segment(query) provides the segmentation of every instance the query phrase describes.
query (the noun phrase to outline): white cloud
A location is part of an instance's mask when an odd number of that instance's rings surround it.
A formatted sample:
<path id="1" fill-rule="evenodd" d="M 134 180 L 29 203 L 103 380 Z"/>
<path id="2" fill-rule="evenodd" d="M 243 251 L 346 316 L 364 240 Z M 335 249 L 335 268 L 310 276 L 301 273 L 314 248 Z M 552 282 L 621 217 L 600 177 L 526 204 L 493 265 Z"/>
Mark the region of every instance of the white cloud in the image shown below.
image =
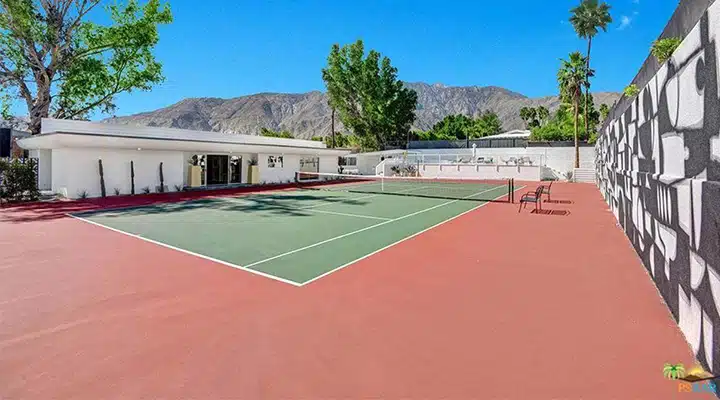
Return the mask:
<path id="1" fill-rule="evenodd" d="M 629 26 L 630 26 L 631 22 L 632 22 L 632 18 L 628 16 L 624 15 L 622 15 L 620 19 L 620 25 L 618 28 L 618 30 L 623 30 Z"/>

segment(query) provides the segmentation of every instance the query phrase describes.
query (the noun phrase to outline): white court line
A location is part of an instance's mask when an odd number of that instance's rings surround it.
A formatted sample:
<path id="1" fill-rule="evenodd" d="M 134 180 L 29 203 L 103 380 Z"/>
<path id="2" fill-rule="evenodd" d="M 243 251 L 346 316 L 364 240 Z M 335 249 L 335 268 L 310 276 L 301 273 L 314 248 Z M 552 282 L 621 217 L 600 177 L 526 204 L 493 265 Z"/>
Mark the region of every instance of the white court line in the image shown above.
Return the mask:
<path id="1" fill-rule="evenodd" d="M 122 234 L 131 237 L 187 254 L 224 265 L 233 268 L 245 271 L 268 278 L 285 283 L 298 287 L 301 286 L 299 283 L 280 277 L 258 271 L 221 260 L 201 254 L 180 248 L 161 242 L 120 230 L 80 217 L 68 213 L 66 215 L 72 218 Z"/>
<path id="2" fill-rule="evenodd" d="M 423 230 L 406 237 L 377 250 L 356 259 L 324 273 L 300 284 L 300 286 L 304 286 L 349 266 L 353 264 L 378 253 L 396 245 L 419 235 L 464 215 L 480 208 L 490 203 L 489 200 L 480 205 L 436 224 Z M 506 193 L 493 199 L 493 200 L 497 200 L 509 194 Z M 515 192 L 523 189 L 527 186 L 522 186 L 512 191 Z M 500 186 L 493 188 L 496 189 L 500 187 Z"/>
<path id="3" fill-rule="evenodd" d="M 386 221 L 352 232 L 311 245 L 304 248 L 298 249 L 264 260 L 244 266 L 238 265 L 198 253 L 177 247 L 161 242 L 117 229 L 68 213 L 66 215 L 74 219 L 118 233 L 183 253 L 247 272 L 297 287 L 306 285 L 352 264 L 420 234 L 461 216 L 481 207 L 487 204 L 486 202 L 472 209 L 430 227 L 359 258 L 320 275 L 302 283 L 297 282 L 249 268 L 251 266 L 256 265 L 290 254 L 297 252 L 348 236 L 357 233 L 398 220 L 404 219 L 422 213 L 456 202 L 461 200 L 453 200 L 410 214 Z M 475 194 L 471 195 L 473 196 L 500 188 L 502 186 L 498 186 Z M 361 196 L 361 198 L 375 197 L 380 195 L 371 195 L 369 196 Z M 525 186 L 515 189 L 515 191 L 522 190 Z M 498 199 L 508 194 L 504 194 L 494 199 Z"/>
<path id="4" fill-rule="evenodd" d="M 378 217 L 374 216 L 365 215 L 357 214 L 345 213 L 329 211 L 313 209 L 307 209 L 308 211 L 313 212 L 327 214 L 337 215 L 341 216 L 361 218 L 379 220 L 391 220 L 391 218 Z"/>
<path id="5" fill-rule="evenodd" d="M 445 206 L 462 200 L 480 194 L 503 187 L 504 186 L 499 186 L 464 197 L 466 198 L 453 200 L 446 202 L 424 209 L 376 224 L 363 228 L 340 235 L 309 245 L 299 248 L 248 264 L 244 267 L 250 267 L 262 264 L 276 259 L 302 251 L 344 238 L 353 235 L 375 228 L 394 222 L 401 220 Z"/>
<path id="6" fill-rule="evenodd" d="M 351 197 L 346 200 L 353 201 L 372 198 L 381 196 L 387 193 L 379 193 L 375 192 L 374 194 L 360 196 L 358 197 Z M 298 207 L 301 209 L 307 209 L 338 204 L 343 204 L 342 201 L 337 201 L 339 202 L 324 203 L 302 207 Z M 414 188 L 398 191 L 392 193 L 402 193 L 414 190 L 418 190 L 419 188 Z M 337 192 L 343 192 L 354 193 L 351 191 L 347 191 L 337 190 Z M 421 188 L 428 188 L 427 186 Z M 323 190 L 322 188 L 318 190 Z M 335 191 L 327 190 L 333 192 Z"/>

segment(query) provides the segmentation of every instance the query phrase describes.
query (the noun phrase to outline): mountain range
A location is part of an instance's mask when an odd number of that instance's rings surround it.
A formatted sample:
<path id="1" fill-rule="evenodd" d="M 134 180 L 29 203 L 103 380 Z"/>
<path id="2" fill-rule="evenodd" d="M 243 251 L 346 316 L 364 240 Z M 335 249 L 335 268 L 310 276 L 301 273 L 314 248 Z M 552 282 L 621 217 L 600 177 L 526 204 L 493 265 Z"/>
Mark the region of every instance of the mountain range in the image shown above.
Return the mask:
<path id="1" fill-rule="evenodd" d="M 167 127 L 241 134 L 258 134 L 261 126 L 272 130 L 288 130 L 298 138 L 308 139 L 314 136 L 328 136 L 331 131 L 331 113 L 325 93 L 317 91 L 297 94 L 271 93 L 261 93 L 227 99 L 215 98 L 188 98 L 167 107 L 152 111 L 126 116 L 108 118 L 103 121 L 109 123 Z M 456 114 L 475 116 L 486 110 L 491 110 L 498 114 L 504 130 L 521 129 L 525 126 L 519 115 L 520 108 L 544 106 L 552 112 L 558 108 L 560 102 L 557 96 L 533 98 L 496 86 L 480 87 L 476 86 L 454 87 L 441 84 L 405 83 L 418 94 L 418 105 L 414 129 L 427 130 L 447 115 Z M 602 92 L 593 94 L 596 106 L 603 104 L 611 105 L 620 97 L 619 93 Z M 342 125 L 336 117 L 336 131 L 345 131 Z"/>

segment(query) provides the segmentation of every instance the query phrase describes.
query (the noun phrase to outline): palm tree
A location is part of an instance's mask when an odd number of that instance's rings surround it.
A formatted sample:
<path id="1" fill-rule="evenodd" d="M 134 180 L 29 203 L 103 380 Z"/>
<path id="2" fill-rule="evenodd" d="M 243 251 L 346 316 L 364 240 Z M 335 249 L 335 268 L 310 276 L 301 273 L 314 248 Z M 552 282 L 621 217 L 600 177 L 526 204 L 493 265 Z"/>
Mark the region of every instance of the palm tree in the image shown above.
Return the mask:
<path id="1" fill-rule="evenodd" d="M 580 52 L 574 52 L 569 55 L 569 60 L 561 60 L 562 64 L 557 77 L 560 88 L 561 98 L 563 102 L 572 104 L 574 111 L 574 129 L 575 151 L 575 168 L 580 168 L 579 154 L 578 131 L 579 103 L 582 93 L 582 87 L 586 85 L 586 77 L 589 75 L 586 69 L 587 62 Z"/>
<path id="2" fill-rule="evenodd" d="M 586 93 L 584 115 L 586 133 L 589 134 L 588 101 L 590 85 L 589 80 L 590 76 L 590 56 L 592 41 L 593 37 L 598 33 L 598 27 L 606 32 L 608 24 L 612 23 L 612 18 L 609 11 L 611 7 L 604 2 L 600 3 L 596 0 L 582 0 L 579 6 L 571 9 L 572 14 L 570 21 L 579 37 L 588 40 L 587 59 Z"/>

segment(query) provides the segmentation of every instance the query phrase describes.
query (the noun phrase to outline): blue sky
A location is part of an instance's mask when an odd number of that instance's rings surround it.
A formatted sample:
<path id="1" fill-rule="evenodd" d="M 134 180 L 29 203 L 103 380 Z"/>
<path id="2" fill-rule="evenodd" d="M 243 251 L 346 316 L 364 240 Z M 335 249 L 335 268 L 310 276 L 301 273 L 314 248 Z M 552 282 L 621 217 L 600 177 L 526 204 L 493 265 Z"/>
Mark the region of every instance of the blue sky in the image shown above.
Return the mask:
<path id="1" fill-rule="evenodd" d="M 555 77 L 560 58 L 575 50 L 585 51 L 586 43 L 579 40 L 568 22 L 570 8 L 578 4 L 580 0 L 485 0 L 463 1 L 396 0 L 339 1 L 309 0 L 297 1 L 169 0 L 175 19 L 173 24 L 161 27 L 161 39 L 155 54 L 163 64 L 166 81 L 151 92 L 138 92 L 119 96 L 117 116 L 162 108 L 188 97 L 233 97 L 262 92 L 286 92 L 293 93 L 324 89 L 320 71 L 333 43 L 347 44 L 361 37 L 367 46 L 389 57 L 398 69 L 400 80 L 456 85 L 501 86 L 531 97 L 553 95 L 557 92 Z M 649 47 L 665 26 L 677 4 L 677 0 L 606 0 L 612 7 L 613 25 L 593 41 L 592 63 L 597 72 L 593 85 L 593 91 L 620 91 L 634 76 L 649 52 Z"/>

